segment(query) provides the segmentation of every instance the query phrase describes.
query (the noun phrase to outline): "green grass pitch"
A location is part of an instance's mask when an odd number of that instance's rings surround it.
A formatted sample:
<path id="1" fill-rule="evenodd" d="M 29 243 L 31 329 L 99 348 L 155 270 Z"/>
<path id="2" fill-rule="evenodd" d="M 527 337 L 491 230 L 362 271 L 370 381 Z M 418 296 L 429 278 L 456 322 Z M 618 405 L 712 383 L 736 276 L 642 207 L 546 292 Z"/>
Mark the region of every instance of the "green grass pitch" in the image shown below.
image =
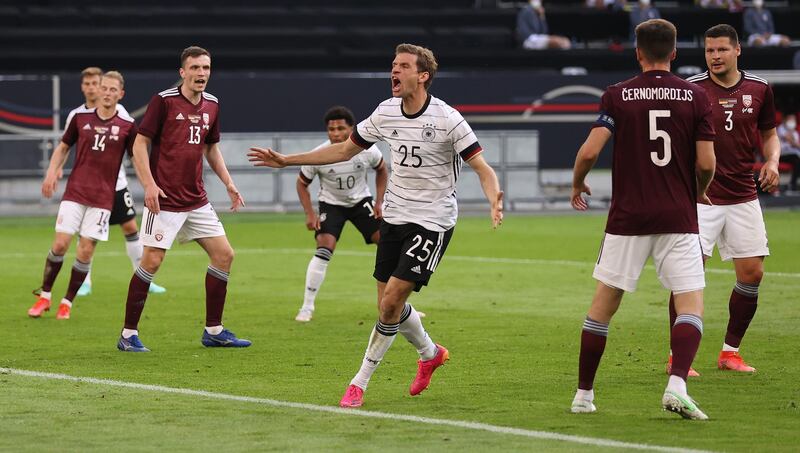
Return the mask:
<path id="1" fill-rule="evenodd" d="M 660 446 L 725 451 L 797 451 L 800 440 L 800 361 L 797 352 L 800 341 L 800 212 L 767 212 L 766 219 L 772 256 L 767 259 L 758 312 L 742 345 L 742 355 L 759 370 L 754 376 L 718 371 L 715 365 L 727 321 L 727 301 L 735 279 L 730 264 L 712 258 L 707 276 L 705 334 L 694 366 L 703 376 L 689 381 L 689 391 L 712 420 L 690 423 L 660 409 L 668 342 L 666 295 L 650 266 L 644 272 L 637 292 L 626 295 L 612 328 L 596 383 L 597 414 L 573 415 L 568 410 L 577 380 L 577 359 L 580 329 L 594 289 L 591 273 L 606 217 L 598 215 L 508 216 L 500 230 L 492 231 L 487 217 L 463 217 L 430 285 L 410 301 L 428 316 L 423 321 L 432 338 L 451 349 L 451 361 L 437 372 L 430 388 L 418 398 L 406 393 L 416 370 L 416 352 L 399 337 L 376 373 L 365 396 L 365 410 L 455 420 Z M 149 297 L 140 327 L 141 339 L 153 352 L 129 355 L 116 350 L 131 270 L 119 229 L 112 229 L 110 242 L 99 245 L 93 268 L 94 294 L 76 300 L 71 321 L 56 321 L 53 309 L 41 319 L 29 319 L 25 312 L 34 301 L 29 292 L 40 284 L 43 264 L 53 236 L 51 218 L 0 218 L 0 251 L 3 273 L 0 282 L 0 367 L 106 379 L 335 407 L 360 362 L 376 312 L 372 270 L 374 247 L 365 245 L 351 225 L 346 228 L 317 300 L 315 320 L 302 325 L 292 320 L 302 301 L 305 270 L 315 245 L 300 216 L 240 214 L 224 216 L 225 226 L 237 254 L 232 271 L 224 320 L 227 327 L 255 344 L 244 350 L 205 349 L 200 344 L 204 315 L 204 276 L 207 259 L 196 243 L 175 247 L 155 278 L 169 293 Z M 364 451 L 576 451 L 588 448 L 581 444 L 396 420 L 366 418 L 241 402 L 24 376 L 7 372 L 0 375 L 0 451 L 153 451 L 245 450 Z M 53 291 L 55 301 L 64 294 L 74 253 L 74 243 Z"/>

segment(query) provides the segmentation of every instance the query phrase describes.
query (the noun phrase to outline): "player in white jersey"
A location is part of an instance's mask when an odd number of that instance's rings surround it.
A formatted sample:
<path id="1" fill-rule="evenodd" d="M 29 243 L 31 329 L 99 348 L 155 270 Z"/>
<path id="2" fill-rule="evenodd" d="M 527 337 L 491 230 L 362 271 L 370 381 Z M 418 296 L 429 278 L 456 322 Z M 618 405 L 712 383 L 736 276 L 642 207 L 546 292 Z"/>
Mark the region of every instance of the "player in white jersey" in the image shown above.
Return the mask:
<path id="1" fill-rule="evenodd" d="M 114 204 L 109 221 L 110 225 L 119 225 L 125 237 L 127 254 L 130 259 L 134 269 L 136 269 L 142 256 L 142 246 L 139 240 L 139 235 L 133 199 L 128 189 L 128 184 L 123 162 L 120 168 L 116 183 Z M 88 67 L 81 72 L 81 90 L 85 98 L 85 104 L 73 109 L 68 115 L 65 124 L 65 129 L 75 114 L 86 109 L 90 109 L 97 106 L 100 96 L 100 82 L 103 72 L 99 67 Z M 91 273 L 90 271 L 77 293 L 77 296 L 85 296 L 91 294 Z M 164 293 L 166 289 L 151 282 L 150 293 Z M 117 110 L 121 115 L 130 116 L 123 105 L 117 103 Z"/>
<path id="2" fill-rule="evenodd" d="M 301 322 L 311 321 L 315 307 L 315 300 L 345 223 L 349 221 L 360 231 L 366 243 L 378 243 L 382 203 L 388 177 L 388 170 L 380 151 L 375 145 L 344 162 L 318 166 L 302 165 L 297 181 L 297 193 L 306 215 L 306 228 L 314 231 L 317 247 L 307 269 L 303 304 L 294 320 Z M 345 107 L 337 106 L 328 110 L 323 118 L 329 139 L 317 148 L 346 141 L 352 133 L 355 122 L 352 112 Z M 320 185 L 319 196 L 319 216 L 313 209 L 309 188 L 315 176 L 319 176 Z M 370 167 L 376 171 L 376 200 L 372 199 L 366 175 Z"/>
<path id="3" fill-rule="evenodd" d="M 399 331 L 415 347 L 420 355 L 417 374 L 409 389 L 411 395 L 417 395 L 428 387 L 433 372 L 450 357 L 447 349 L 433 342 L 423 327 L 419 315 L 407 301 L 412 291 L 418 291 L 426 284 L 443 256 L 457 220 L 456 185 L 462 162 L 466 161 L 478 175 L 483 190 L 491 205 L 492 226 L 497 227 L 502 221 L 502 193 L 495 173 L 482 157 L 480 145 L 470 127 L 459 113 L 442 101 L 429 95 L 428 91 L 438 66 L 432 51 L 409 43 L 397 46 L 390 79 L 393 98 L 381 103 L 369 118 L 361 122 L 348 140 L 307 153 L 286 156 L 269 149 L 251 147 L 250 158 L 255 166 L 282 167 L 289 165 L 324 164 L 346 161 L 380 140 L 390 144 L 392 156 L 392 170 L 384 203 L 374 276 L 377 280 L 379 319 L 372 331 L 360 370 L 352 380 L 340 402 L 341 407 L 360 407 L 363 403 L 363 394 L 371 376 Z"/>

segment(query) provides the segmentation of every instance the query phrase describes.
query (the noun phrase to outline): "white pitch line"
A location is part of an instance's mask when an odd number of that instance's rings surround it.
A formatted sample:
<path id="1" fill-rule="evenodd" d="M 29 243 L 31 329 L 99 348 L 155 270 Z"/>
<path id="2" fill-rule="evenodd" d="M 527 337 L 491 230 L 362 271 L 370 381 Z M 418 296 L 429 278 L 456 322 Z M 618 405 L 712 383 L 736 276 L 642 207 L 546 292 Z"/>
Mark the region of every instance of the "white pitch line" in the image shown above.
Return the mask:
<path id="1" fill-rule="evenodd" d="M 565 260 L 535 259 L 493 257 L 446 255 L 445 261 L 459 261 L 502 264 L 529 265 L 536 265 L 551 266 L 556 265 L 576 267 L 585 267 L 594 266 L 594 262 Z M 313 253 L 313 249 L 293 248 L 234 248 L 236 254 L 266 254 L 270 253 L 285 254 L 308 254 Z M 0 259 L 27 258 L 37 258 L 47 255 L 39 253 L 8 252 L 0 254 Z M 205 256 L 205 252 L 199 248 L 194 250 L 170 250 L 167 255 L 174 256 Z M 347 250 L 337 250 L 334 255 L 341 256 L 374 257 L 374 252 L 367 252 Z M 774 272 L 768 271 L 763 274 L 770 277 L 800 278 L 800 273 Z M 114 251 L 95 252 L 94 257 L 116 257 L 127 256 L 126 253 Z M 728 269 L 707 268 L 706 273 L 730 275 L 735 275 L 735 271 Z M 655 269 L 654 265 L 646 265 L 647 269 Z"/>
<path id="2" fill-rule="evenodd" d="M 9 374 L 29 377 L 78 382 L 156 392 L 257 404 L 275 407 L 296 409 L 342 415 L 402 421 L 432 425 L 446 426 L 470 430 L 502 434 L 604 447 L 630 449 L 648 451 L 671 452 L 704 453 L 708 451 L 625 442 L 608 439 L 562 434 L 554 432 L 530 430 L 472 422 L 361 410 L 311 404 L 235 395 L 196 390 L 94 378 L 0 367 L 0 374 Z"/>

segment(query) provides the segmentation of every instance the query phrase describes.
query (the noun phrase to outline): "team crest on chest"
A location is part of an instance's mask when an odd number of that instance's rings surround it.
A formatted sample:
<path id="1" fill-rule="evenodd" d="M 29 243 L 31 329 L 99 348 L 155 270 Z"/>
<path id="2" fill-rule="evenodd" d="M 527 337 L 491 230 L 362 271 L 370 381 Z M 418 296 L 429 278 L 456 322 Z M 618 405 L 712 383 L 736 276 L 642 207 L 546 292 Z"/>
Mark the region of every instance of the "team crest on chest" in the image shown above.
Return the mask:
<path id="1" fill-rule="evenodd" d="M 110 140 L 118 141 L 119 139 L 119 134 L 120 130 L 119 126 L 115 125 L 111 125 L 111 133 Z"/>
<path id="2" fill-rule="evenodd" d="M 210 119 L 209 114 L 204 112 L 202 115 L 203 123 L 204 121 L 203 129 L 209 129 L 209 125 Z"/>
<path id="3" fill-rule="evenodd" d="M 424 124 L 423 126 L 422 135 L 422 139 L 427 142 L 431 142 L 435 139 L 436 133 L 434 124 Z"/>
<path id="4" fill-rule="evenodd" d="M 744 107 L 750 107 L 752 104 L 752 95 L 746 94 L 744 95 L 742 95 L 742 102 Z"/>

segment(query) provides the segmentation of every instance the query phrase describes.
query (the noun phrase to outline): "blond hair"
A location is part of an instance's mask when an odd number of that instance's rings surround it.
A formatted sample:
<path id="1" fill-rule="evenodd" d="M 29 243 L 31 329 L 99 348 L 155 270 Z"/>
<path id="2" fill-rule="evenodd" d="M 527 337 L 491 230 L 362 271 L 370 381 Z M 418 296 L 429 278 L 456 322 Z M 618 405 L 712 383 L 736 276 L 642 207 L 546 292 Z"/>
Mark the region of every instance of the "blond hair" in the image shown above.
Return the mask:
<path id="1" fill-rule="evenodd" d="M 109 71 L 102 75 L 103 78 L 109 78 L 117 80 L 120 84 L 120 88 L 124 88 L 125 83 L 124 79 L 121 73 L 117 71 Z"/>
<path id="2" fill-rule="evenodd" d="M 102 77 L 103 73 L 102 69 L 98 67 L 86 67 L 81 73 L 81 80 L 88 77 L 98 76 Z"/>
<path id="3" fill-rule="evenodd" d="M 405 53 L 411 54 L 417 56 L 417 72 L 427 72 L 429 75 L 429 79 L 423 84 L 426 90 L 431 86 L 435 74 L 438 68 L 438 64 L 432 51 L 424 47 L 411 44 L 404 43 L 398 45 L 396 48 L 396 54 Z"/>

